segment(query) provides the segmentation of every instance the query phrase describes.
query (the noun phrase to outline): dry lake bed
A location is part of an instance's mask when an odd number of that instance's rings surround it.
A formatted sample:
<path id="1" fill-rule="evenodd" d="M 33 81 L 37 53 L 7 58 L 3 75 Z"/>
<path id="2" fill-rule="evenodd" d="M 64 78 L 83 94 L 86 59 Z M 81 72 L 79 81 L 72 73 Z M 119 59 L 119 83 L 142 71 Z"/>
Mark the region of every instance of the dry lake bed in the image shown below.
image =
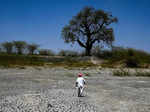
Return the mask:
<path id="1" fill-rule="evenodd" d="M 18 68 L 0 69 L 0 112 L 150 112 L 150 77 L 120 77 L 112 76 L 112 69 L 105 69 L 97 70 L 99 69 L 78 70 L 80 69 L 69 70 L 61 68 L 41 68 L 32 68 L 20 69 Z M 78 98 L 76 92 L 75 83 L 76 77 L 78 72 L 82 72 L 88 74 L 85 78 L 87 83 L 84 93 L 84 97 Z"/>

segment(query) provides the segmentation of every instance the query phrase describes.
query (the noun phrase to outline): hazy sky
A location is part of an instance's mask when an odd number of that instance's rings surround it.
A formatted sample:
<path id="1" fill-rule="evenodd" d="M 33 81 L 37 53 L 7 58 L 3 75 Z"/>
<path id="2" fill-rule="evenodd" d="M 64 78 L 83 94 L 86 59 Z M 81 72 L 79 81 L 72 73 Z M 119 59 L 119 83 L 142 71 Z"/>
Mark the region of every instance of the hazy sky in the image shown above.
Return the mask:
<path id="1" fill-rule="evenodd" d="M 70 49 L 77 50 L 80 48 L 76 46 L 72 47 L 67 44 L 65 44 L 61 38 L 61 31 L 62 29 L 74 15 L 76 15 L 83 7 L 88 6 L 92 6 L 97 9 L 102 9 L 108 12 L 112 12 L 112 15 L 117 17 L 119 21 L 118 23 L 113 25 L 115 32 L 116 42 L 115 40 L 115 45 L 118 45 L 126 47 L 131 47 L 145 50 L 150 52 L 150 0 L 0 0 L 0 42 L 16 40 L 24 40 L 30 42 L 41 44 L 41 48 L 49 48 L 57 51 L 61 49 Z"/>

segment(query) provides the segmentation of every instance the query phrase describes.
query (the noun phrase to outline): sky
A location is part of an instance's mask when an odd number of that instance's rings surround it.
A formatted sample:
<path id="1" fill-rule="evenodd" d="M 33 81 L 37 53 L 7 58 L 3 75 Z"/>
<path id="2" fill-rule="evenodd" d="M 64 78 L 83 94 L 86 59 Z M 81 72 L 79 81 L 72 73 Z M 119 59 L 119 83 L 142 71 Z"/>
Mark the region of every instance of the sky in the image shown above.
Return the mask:
<path id="1" fill-rule="evenodd" d="M 81 49 L 76 43 L 73 47 L 69 44 L 65 44 L 61 37 L 61 31 L 64 26 L 68 24 L 69 20 L 79 12 L 83 7 L 87 6 L 91 6 L 97 9 L 101 9 L 107 12 L 111 12 L 113 16 L 118 18 L 118 23 L 111 26 L 114 28 L 115 40 L 114 45 L 119 46 L 134 48 L 150 52 L 150 0 L 0 0 L 0 43 L 6 41 L 21 40 L 26 41 L 30 43 L 35 43 L 39 44 L 41 48 L 47 49 L 51 49 L 55 51 L 58 51 L 62 49 L 79 50 Z"/>

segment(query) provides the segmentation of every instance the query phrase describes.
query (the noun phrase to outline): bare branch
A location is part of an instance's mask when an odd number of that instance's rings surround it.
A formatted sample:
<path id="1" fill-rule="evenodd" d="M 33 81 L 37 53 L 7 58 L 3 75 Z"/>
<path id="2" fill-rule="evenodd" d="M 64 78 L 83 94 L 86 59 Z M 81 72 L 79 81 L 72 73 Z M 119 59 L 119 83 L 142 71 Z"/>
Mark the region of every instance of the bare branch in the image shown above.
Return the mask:
<path id="1" fill-rule="evenodd" d="M 77 40 L 77 41 L 80 45 L 81 46 L 85 48 L 87 47 L 78 39 Z"/>

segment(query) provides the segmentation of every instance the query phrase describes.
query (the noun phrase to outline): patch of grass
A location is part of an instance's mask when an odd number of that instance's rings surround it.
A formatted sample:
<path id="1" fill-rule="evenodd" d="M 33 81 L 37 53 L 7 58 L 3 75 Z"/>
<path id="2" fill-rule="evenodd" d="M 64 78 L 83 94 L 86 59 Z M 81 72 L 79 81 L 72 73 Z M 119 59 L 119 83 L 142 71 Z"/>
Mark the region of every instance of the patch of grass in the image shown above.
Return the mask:
<path id="1" fill-rule="evenodd" d="M 70 62 L 65 64 L 69 67 L 84 67 L 82 68 L 90 67 L 94 66 L 94 64 L 90 62 Z"/>
<path id="2" fill-rule="evenodd" d="M 54 62 L 50 62 L 50 64 L 47 64 L 51 67 L 65 67 L 66 69 L 77 68 L 86 68 L 95 66 L 97 66 L 92 63 L 93 62 L 87 61 L 83 61 L 77 60 L 74 58 L 66 58 L 61 60 L 56 62 L 56 61 Z"/>
<path id="3" fill-rule="evenodd" d="M 19 55 L 13 55 L 1 54 L 0 57 L 0 66 L 7 67 L 14 67 L 18 66 L 22 68 L 24 66 L 43 66 L 44 65 L 44 61 L 42 61 L 39 57 L 35 56 L 31 56 Z"/>
<path id="4" fill-rule="evenodd" d="M 125 77 L 126 76 L 131 76 L 131 73 L 130 75 L 129 70 L 119 69 L 121 70 L 117 70 L 113 71 L 113 76 Z"/>
<path id="5" fill-rule="evenodd" d="M 132 74 L 129 70 L 119 69 L 121 70 L 117 70 L 113 71 L 113 76 L 117 76 L 121 77 L 130 76 L 143 77 L 150 77 L 150 72 L 140 71 L 137 70 L 133 73 Z"/>
<path id="6" fill-rule="evenodd" d="M 136 73 L 134 75 L 138 77 L 142 77 L 140 76 L 145 77 L 150 77 L 150 72 L 146 72 L 136 71 Z"/>
<path id="7" fill-rule="evenodd" d="M 95 65 L 88 60 L 84 61 L 81 59 L 73 57 L 65 57 L 47 56 L 30 55 L 17 55 L 13 54 L 13 55 L 4 54 L 0 54 L 0 66 L 7 68 L 10 67 L 18 67 L 24 69 L 25 66 L 36 66 L 53 67 L 58 67 L 75 68 L 86 68 L 95 66 L 97 65 Z"/>

